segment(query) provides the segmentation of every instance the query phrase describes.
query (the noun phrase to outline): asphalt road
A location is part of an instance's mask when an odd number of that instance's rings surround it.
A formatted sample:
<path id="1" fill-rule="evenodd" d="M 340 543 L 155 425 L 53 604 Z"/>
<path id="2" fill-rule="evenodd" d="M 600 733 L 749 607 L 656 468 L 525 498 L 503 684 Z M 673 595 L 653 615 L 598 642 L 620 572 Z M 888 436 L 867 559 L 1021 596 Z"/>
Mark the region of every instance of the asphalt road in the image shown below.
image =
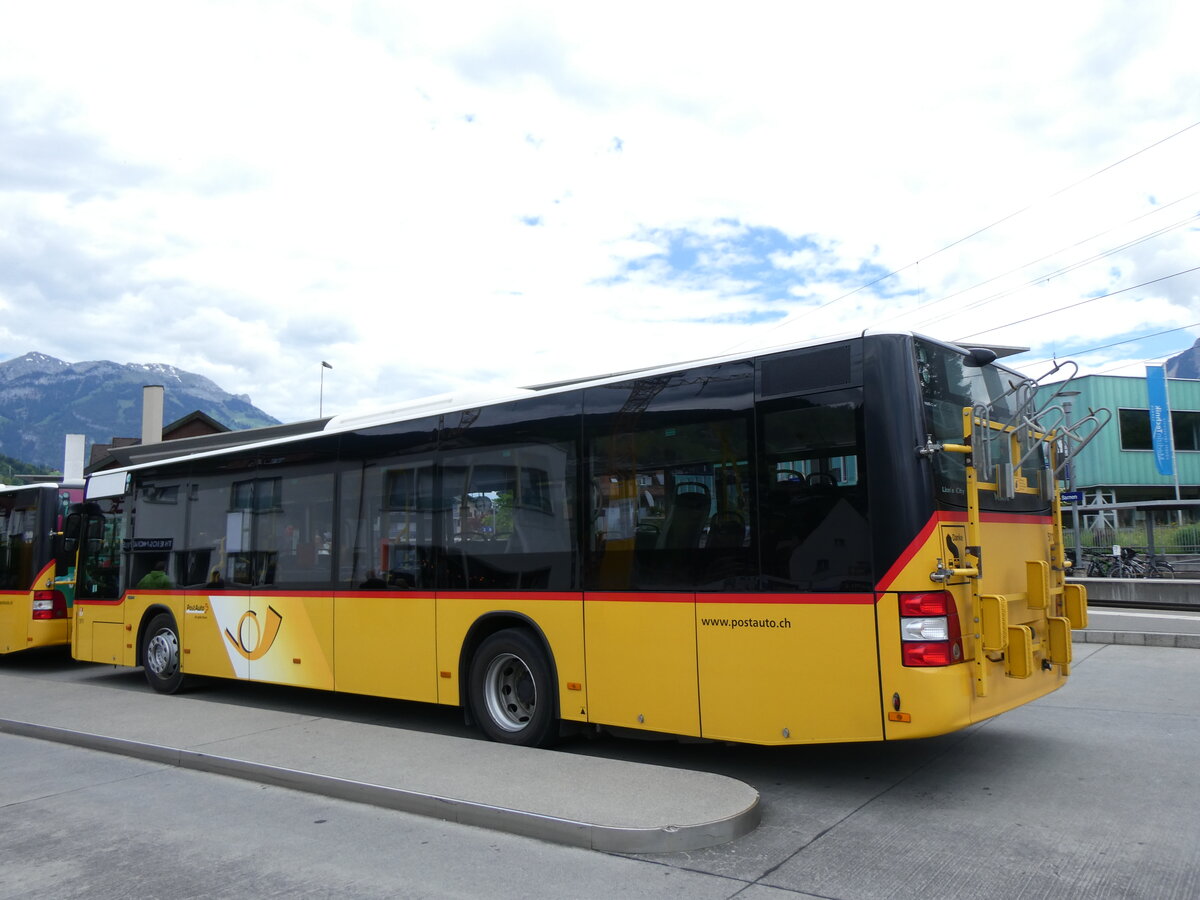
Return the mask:
<path id="1" fill-rule="evenodd" d="M 753 785 L 762 795 L 763 823 L 750 835 L 707 850 L 641 856 L 605 854 L 24 738 L 0 735 L 0 897 L 390 897 L 567 897 L 862 898 L 990 898 L 1002 893 L 1025 898 L 1193 898 L 1200 895 L 1200 786 L 1194 773 L 1200 737 L 1200 650 L 1076 644 L 1072 681 L 1055 695 L 953 735 L 914 742 L 773 748 L 602 738 L 565 744 L 561 751 L 721 773 Z M 268 686 L 202 680 L 190 694 L 212 703 L 304 712 L 309 716 L 468 736 L 456 710 Z M 119 711 L 121 691 L 146 691 L 140 672 L 74 663 L 53 653 L 0 660 L 4 672 L 105 686 Z M 604 791 L 604 785 L 579 785 L 579 791 Z"/>

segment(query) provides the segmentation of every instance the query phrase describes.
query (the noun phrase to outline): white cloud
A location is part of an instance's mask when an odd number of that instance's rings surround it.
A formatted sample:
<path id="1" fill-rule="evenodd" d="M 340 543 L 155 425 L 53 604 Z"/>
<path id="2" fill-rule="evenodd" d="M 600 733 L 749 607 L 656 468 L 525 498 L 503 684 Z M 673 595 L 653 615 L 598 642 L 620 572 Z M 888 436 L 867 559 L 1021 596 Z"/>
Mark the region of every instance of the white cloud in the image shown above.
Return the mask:
<path id="1" fill-rule="evenodd" d="M 951 338 L 987 329 L 987 340 L 1028 345 L 1046 356 L 1066 341 L 1083 349 L 1143 331 L 1200 321 L 1199 279 L 1186 275 L 1019 326 L 1021 318 L 1192 267 L 1200 237 L 1193 222 L 1136 245 L 1133 240 L 1200 211 L 1195 198 L 1145 218 L 1137 217 L 1195 192 L 1200 127 L 1150 147 L 1193 122 L 1189 101 L 1200 93 L 1191 46 L 1200 14 L 1186 5 L 1101 3 L 1081 10 L 1022 1 L 991 9 L 955 3 L 902 4 L 452 4 L 198 2 L 24 5 L 6 11 L 0 37 L 0 207 L 0 351 L 173 364 L 202 373 L 286 421 L 315 415 L 320 361 L 326 358 L 325 411 L 383 406 L 474 379 L 529 383 L 887 324 Z M 691 269 L 671 258 L 670 236 L 688 235 L 698 253 Z M 896 270 L 874 288 L 854 289 Z"/>

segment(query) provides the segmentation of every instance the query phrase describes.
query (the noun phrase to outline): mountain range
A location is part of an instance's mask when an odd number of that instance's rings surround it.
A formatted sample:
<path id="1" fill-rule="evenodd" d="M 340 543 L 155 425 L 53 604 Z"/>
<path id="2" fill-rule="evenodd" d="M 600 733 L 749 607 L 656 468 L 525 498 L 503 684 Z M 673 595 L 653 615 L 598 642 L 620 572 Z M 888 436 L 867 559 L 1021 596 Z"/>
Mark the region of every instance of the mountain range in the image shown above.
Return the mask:
<path id="1" fill-rule="evenodd" d="M 1200 379 L 1200 340 L 1196 340 L 1192 347 L 1166 360 L 1164 364 L 1164 372 L 1167 377 L 1185 379 Z"/>
<path id="2" fill-rule="evenodd" d="M 231 395 L 206 377 L 163 364 L 119 364 L 108 361 L 69 363 L 34 351 L 20 357 L 0 363 L 0 453 L 30 463 L 62 468 L 65 434 L 84 433 L 88 444 L 109 442 L 115 437 L 139 437 L 141 433 L 142 390 L 145 385 L 164 385 L 164 425 L 199 410 L 232 430 L 279 424 L 278 420 L 254 406 L 247 395 Z"/>

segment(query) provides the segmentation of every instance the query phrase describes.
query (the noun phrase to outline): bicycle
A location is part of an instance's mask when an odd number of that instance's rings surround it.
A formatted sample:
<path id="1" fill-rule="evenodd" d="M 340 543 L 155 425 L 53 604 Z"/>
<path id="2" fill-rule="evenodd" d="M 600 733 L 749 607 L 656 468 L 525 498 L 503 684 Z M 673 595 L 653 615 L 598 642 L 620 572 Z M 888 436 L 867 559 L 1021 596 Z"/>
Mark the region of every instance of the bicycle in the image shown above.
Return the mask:
<path id="1" fill-rule="evenodd" d="M 1085 576 L 1091 578 L 1104 578 L 1109 577 L 1114 563 L 1114 558 L 1109 554 L 1097 549 L 1084 549 L 1083 554 L 1087 560 Z"/>
<path id="2" fill-rule="evenodd" d="M 1132 578 L 1175 578 L 1175 572 L 1174 567 L 1164 559 L 1156 554 L 1148 554 L 1140 559 L 1138 555 L 1139 551 L 1134 548 L 1126 547 L 1121 550 L 1120 557 L 1115 558 L 1111 577 Z"/>
<path id="3" fill-rule="evenodd" d="M 1175 569 L 1170 563 L 1156 555 L 1148 555 L 1146 562 L 1146 570 L 1145 577 L 1152 578 L 1164 578 L 1173 579 L 1175 576 Z"/>

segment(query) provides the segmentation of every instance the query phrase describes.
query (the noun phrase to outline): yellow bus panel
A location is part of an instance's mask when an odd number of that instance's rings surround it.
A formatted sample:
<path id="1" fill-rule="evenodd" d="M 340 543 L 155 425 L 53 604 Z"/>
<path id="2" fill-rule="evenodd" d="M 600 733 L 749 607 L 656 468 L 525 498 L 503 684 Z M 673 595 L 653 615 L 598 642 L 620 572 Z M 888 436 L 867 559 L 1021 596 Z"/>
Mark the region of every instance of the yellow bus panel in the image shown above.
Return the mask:
<path id="1" fill-rule="evenodd" d="M 29 616 L 26 612 L 30 604 L 28 591 L 7 591 L 0 593 L 0 652 L 8 653 L 26 648 L 29 635 L 28 626 Z"/>
<path id="2" fill-rule="evenodd" d="M 109 622 L 93 622 L 91 626 L 92 652 L 92 661 L 121 665 L 125 665 L 126 655 L 125 651 L 126 637 L 127 632 L 123 623 Z"/>
<path id="3" fill-rule="evenodd" d="M 584 605 L 587 647 L 589 722 L 700 737 L 695 611 L 694 594 L 587 594 Z"/>
<path id="4" fill-rule="evenodd" d="M 876 608 L 880 632 L 879 655 L 882 678 L 881 703 L 886 714 L 901 713 L 905 717 L 900 720 L 889 718 L 885 723 L 885 737 L 890 740 L 932 736 L 951 732 L 990 718 L 1055 690 L 1067 681 L 1059 666 L 1042 667 L 1043 650 L 1039 649 L 1029 660 L 1023 655 L 1026 648 L 1017 648 L 1022 654 L 1021 665 L 1030 665 L 1029 677 L 1015 677 L 1010 671 L 1009 648 L 1002 651 L 987 650 L 975 637 L 966 603 L 960 596 L 958 604 L 965 654 L 963 663 L 937 667 L 907 667 L 903 665 L 900 640 L 888 638 L 889 632 L 896 633 L 899 627 L 898 594 L 890 593 L 882 596 Z M 1032 615 L 1025 602 L 1009 602 L 1007 616 L 1010 621 L 1019 621 Z M 980 654 L 978 667 L 985 682 L 985 692 L 981 697 L 976 690 L 976 654 Z"/>
<path id="5" fill-rule="evenodd" d="M 334 634 L 335 688 L 340 691 L 427 702 L 437 702 L 436 633 L 436 605 L 432 595 L 382 592 L 358 593 L 334 596 Z"/>
<path id="6" fill-rule="evenodd" d="M 236 632 L 228 627 L 223 629 L 231 654 L 248 659 L 250 676 L 253 680 L 332 690 L 334 686 L 333 659 L 333 600 L 330 594 L 296 595 L 263 593 L 251 595 L 250 609 L 238 620 Z"/>
<path id="7" fill-rule="evenodd" d="M 69 640 L 69 618 L 38 620 L 32 619 L 32 591 L 0 591 L 0 653 L 8 653 L 31 648 L 66 644 Z"/>
<path id="8" fill-rule="evenodd" d="M 180 629 L 182 666 L 185 673 L 230 678 L 248 678 L 248 661 L 241 658 L 240 654 L 231 653 L 231 644 L 219 625 L 215 605 L 219 604 L 222 617 L 227 621 L 238 621 L 250 608 L 249 594 L 239 594 L 188 592 L 185 597 L 184 616 L 176 623 Z"/>
<path id="9" fill-rule="evenodd" d="M 127 662 L 124 650 L 125 621 L 126 611 L 124 602 L 113 602 L 99 603 L 74 603 L 74 626 L 72 630 L 72 654 L 74 658 L 87 661 L 127 665 L 135 665 L 136 654 Z M 118 633 L 120 638 L 112 636 Z"/>
<path id="10" fill-rule="evenodd" d="M 696 611 L 700 702 L 703 738 L 770 744 L 879 740 L 882 735 L 881 715 L 876 700 L 879 691 L 873 595 L 798 595 L 785 600 L 764 595 L 740 597 L 743 602 L 728 602 L 731 597 L 708 603 L 698 594 Z"/>

